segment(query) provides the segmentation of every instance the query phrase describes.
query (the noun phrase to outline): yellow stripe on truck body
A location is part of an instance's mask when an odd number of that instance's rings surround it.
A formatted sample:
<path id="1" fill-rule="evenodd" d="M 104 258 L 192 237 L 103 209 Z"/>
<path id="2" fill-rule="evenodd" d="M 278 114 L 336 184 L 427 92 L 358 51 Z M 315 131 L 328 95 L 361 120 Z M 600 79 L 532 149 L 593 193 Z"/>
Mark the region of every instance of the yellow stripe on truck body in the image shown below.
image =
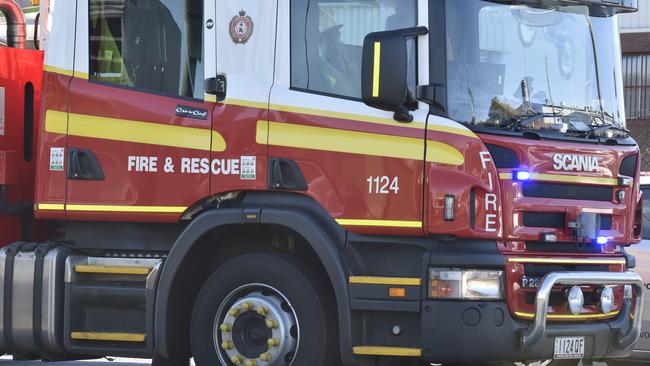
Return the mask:
<path id="1" fill-rule="evenodd" d="M 373 85 L 373 97 L 379 97 L 380 85 L 380 70 L 381 64 L 380 66 L 381 58 L 381 42 L 374 42 L 374 62 Z"/>
<path id="2" fill-rule="evenodd" d="M 422 160 L 424 156 L 424 140 L 422 139 L 336 129 L 332 128 L 317 127 L 278 122 L 258 121 L 258 134 L 268 130 L 268 145 L 277 146 L 363 155 L 370 156 L 418 160 Z M 464 164 L 464 157 L 459 150 L 447 144 L 433 141 L 427 141 L 427 162 L 458 166 Z M 258 142 L 263 141 L 266 136 L 258 136 Z"/>
<path id="3" fill-rule="evenodd" d="M 226 142 L 219 133 L 206 129 L 171 125 L 148 122 L 119 119 L 71 113 L 49 110 L 46 114 L 45 128 L 47 132 L 74 136 L 145 144 L 207 151 L 222 152 L 226 150 Z"/>

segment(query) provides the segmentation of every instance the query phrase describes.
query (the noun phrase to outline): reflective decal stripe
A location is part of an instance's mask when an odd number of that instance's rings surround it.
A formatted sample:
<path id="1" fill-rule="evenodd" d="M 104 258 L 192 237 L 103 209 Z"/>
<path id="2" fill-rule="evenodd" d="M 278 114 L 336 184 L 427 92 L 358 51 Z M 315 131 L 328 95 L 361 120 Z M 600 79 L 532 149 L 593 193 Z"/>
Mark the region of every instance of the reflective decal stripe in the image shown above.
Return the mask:
<path id="1" fill-rule="evenodd" d="M 422 228 L 422 221 L 405 221 L 383 220 L 375 220 L 353 219 L 337 219 L 336 222 L 343 226 L 354 226 L 377 227 L 417 228 Z"/>
<path id="2" fill-rule="evenodd" d="M 103 274 L 136 275 L 148 275 L 152 272 L 152 267 L 121 266 L 112 266 L 90 265 L 75 265 L 75 273 L 96 274 Z"/>
<path id="3" fill-rule="evenodd" d="M 374 346 L 358 346 L 353 348 L 353 353 L 357 355 L 364 355 L 387 356 L 412 357 L 422 357 L 422 350 L 415 348 L 388 347 Z"/>
<path id="4" fill-rule="evenodd" d="M 67 134 L 73 136 L 93 138 L 171 147 L 220 152 L 226 151 L 226 142 L 219 133 L 206 129 L 168 125 L 156 123 L 127 120 L 70 113 L 50 110 L 46 112 L 45 130 L 50 133 Z"/>
<path id="5" fill-rule="evenodd" d="M 128 333 L 112 333 L 90 332 L 71 332 L 71 339 L 75 340 L 96 341 L 124 342 L 145 342 L 146 338 L 146 334 Z"/>
<path id="6" fill-rule="evenodd" d="M 374 60 L 373 83 L 373 97 L 375 98 L 379 97 L 380 79 L 380 72 L 381 50 L 381 42 L 374 42 Z"/>
<path id="7" fill-rule="evenodd" d="M 350 284 L 380 285 L 408 286 L 419 286 L 423 283 L 421 278 L 405 278 L 387 277 L 365 276 L 350 276 L 349 281 Z"/>
<path id="8" fill-rule="evenodd" d="M 268 124 L 268 145 L 323 151 L 327 151 L 371 156 L 419 160 L 423 160 L 424 143 L 423 139 L 387 135 L 319 127 L 306 126 L 287 123 L 258 121 L 258 135 Z M 427 141 L 427 162 L 458 166 L 464 164 L 464 157 L 460 151 L 449 145 L 434 141 Z M 260 141 L 263 137 L 258 136 L 257 140 Z"/>
<path id="9" fill-rule="evenodd" d="M 66 205 L 62 204 L 37 204 L 38 210 L 51 211 L 66 211 L 64 210 L 83 212 L 111 212 L 134 213 L 176 213 L 174 214 L 184 213 L 187 209 L 187 207 L 181 206 L 127 206 L 105 205 L 86 205 L 70 204 Z"/>
<path id="10" fill-rule="evenodd" d="M 612 317 L 617 316 L 621 311 L 617 311 L 607 314 L 581 314 L 577 315 L 567 314 L 568 315 L 560 314 L 553 314 L 547 315 L 547 319 L 552 320 L 594 320 Z M 521 318 L 533 319 L 535 316 L 533 313 L 515 312 L 515 315 Z"/>
<path id="11" fill-rule="evenodd" d="M 38 204 L 38 210 L 46 210 L 57 211 L 61 211 L 65 210 L 65 205 L 63 204 Z"/>
<path id="12" fill-rule="evenodd" d="M 217 101 L 217 96 L 215 95 L 205 93 L 204 96 L 204 100 L 205 102 L 209 102 L 216 103 Z"/>
<path id="13" fill-rule="evenodd" d="M 552 182 L 567 183 L 590 184 L 595 185 L 618 186 L 618 179 L 607 178 L 591 177 L 568 175 L 552 174 L 538 173 L 531 173 L 530 181 L 541 181 Z M 500 173 L 499 177 L 502 180 L 513 180 L 513 173 Z"/>
<path id="14" fill-rule="evenodd" d="M 73 71 L 53 66 L 48 65 L 44 65 L 43 70 L 47 72 L 54 73 L 66 76 L 73 76 Z"/>
<path id="15" fill-rule="evenodd" d="M 134 213 L 182 213 L 186 211 L 188 207 L 176 206 L 125 206 L 103 205 L 87 205 L 67 204 L 65 208 L 67 211 L 90 212 L 111 212 Z"/>
<path id="16" fill-rule="evenodd" d="M 61 68 L 53 66 L 45 65 L 44 64 L 43 70 L 47 72 L 71 77 L 75 77 L 87 80 L 89 79 L 89 75 L 86 73 Z"/>
<path id="17" fill-rule="evenodd" d="M 508 262 L 513 263 L 537 263 L 560 264 L 604 264 L 615 265 L 626 264 L 626 260 L 624 258 L 616 259 L 590 259 L 568 258 L 508 258 Z"/>

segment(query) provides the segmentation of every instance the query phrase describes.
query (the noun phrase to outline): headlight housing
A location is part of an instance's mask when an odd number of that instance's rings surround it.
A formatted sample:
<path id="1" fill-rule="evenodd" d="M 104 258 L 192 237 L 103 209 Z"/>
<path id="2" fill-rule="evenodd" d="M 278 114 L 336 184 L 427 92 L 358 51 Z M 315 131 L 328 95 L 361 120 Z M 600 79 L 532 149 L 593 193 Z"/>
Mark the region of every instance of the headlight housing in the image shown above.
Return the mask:
<path id="1" fill-rule="evenodd" d="M 477 300 L 503 300 L 503 271 L 495 270 L 481 270 L 438 268 L 429 268 L 429 297 L 435 299 L 454 299 Z"/>

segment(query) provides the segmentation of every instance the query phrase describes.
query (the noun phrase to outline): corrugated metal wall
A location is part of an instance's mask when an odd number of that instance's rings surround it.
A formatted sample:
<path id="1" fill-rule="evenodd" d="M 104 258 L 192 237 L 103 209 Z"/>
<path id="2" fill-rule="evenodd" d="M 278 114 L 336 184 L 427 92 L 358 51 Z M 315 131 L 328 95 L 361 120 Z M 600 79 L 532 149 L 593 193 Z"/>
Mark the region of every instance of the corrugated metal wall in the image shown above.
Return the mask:
<path id="1" fill-rule="evenodd" d="M 628 119 L 646 119 L 650 118 L 650 55 L 626 55 L 623 59 L 623 67 L 625 91 L 625 96 L 626 114 Z"/>
<path id="2" fill-rule="evenodd" d="M 636 13 L 627 14 L 623 14 L 619 16 L 619 27 L 622 32 L 643 31 L 650 31 L 650 1 L 646 0 L 640 0 L 639 3 L 639 11 Z"/>

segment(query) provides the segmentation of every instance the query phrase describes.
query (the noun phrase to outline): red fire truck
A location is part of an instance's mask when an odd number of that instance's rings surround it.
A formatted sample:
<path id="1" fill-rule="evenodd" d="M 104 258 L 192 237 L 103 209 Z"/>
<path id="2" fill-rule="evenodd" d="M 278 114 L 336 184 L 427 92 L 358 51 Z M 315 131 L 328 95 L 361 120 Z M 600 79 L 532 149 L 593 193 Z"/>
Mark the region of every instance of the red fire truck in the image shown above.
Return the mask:
<path id="1" fill-rule="evenodd" d="M 153 357 L 157 365 L 180 365 L 193 356 L 198 365 L 294 366 L 382 365 L 394 362 L 477 363 L 563 359 L 569 362 L 626 358 L 639 338 L 644 287 L 625 248 L 640 241 L 642 216 L 638 147 L 626 130 L 617 14 L 637 10 L 636 0 L 264 0 L 51 0 L 42 2 L 35 49 L 25 49 L 25 19 L 13 0 L 0 0 L 7 45 L 0 49 L 0 349 L 20 359 L 66 360 L 106 356 Z"/>

